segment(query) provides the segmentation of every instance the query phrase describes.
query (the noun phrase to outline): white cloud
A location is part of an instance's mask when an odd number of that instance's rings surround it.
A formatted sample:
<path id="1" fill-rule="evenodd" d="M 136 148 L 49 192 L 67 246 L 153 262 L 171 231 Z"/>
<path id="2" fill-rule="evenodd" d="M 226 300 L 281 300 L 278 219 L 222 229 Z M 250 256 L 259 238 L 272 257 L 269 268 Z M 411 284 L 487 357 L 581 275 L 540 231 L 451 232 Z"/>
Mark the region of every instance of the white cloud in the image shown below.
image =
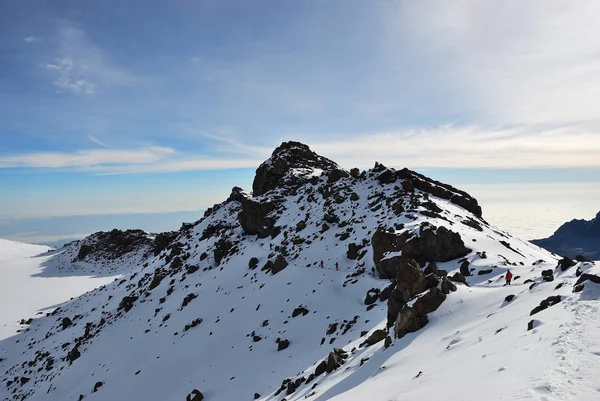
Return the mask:
<path id="1" fill-rule="evenodd" d="M 32 36 L 28 36 L 28 37 L 23 38 L 23 41 L 28 44 L 37 43 L 41 41 L 41 38 L 36 37 Z"/>
<path id="2" fill-rule="evenodd" d="M 35 153 L 7 156 L 0 156 L 0 168 L 64 168 L 71 167 L 88 168 L 102 166 L 107 167 L 111 165 L 121 165 L 125 164 L 130 165 L 154 163 L 176 153 L 174 149 L 165 147 L 150 147 L 146 148 L 129 150 L 105 149 L 83 150 L 71 153 L 59 152 L 47 152 Z"/>
<path id="3" fill-rule="evenodd" d="M 327 140 L 328 134 L 318 135 L 293 135 L 286 139 L 303 141 L 318 153 L 330 158 L 347 168 L 356 167 L 366 168 L 372 166 L 375 160 L 393 167 L 425 168 L 539 168 L 600 167 L 600 131 L 578 127 L 547 128 L 532 126 L 523 126 L 495 128 L 472 126 L 445 126 L 366 134 L 346 139 Z M 68 168 L 103 174 L 171 173 L 187 171 L 255 168 L 269 156 L 276 143 L 269 147 L 252 146 L 226 136 L 220 137 L 212 135 L 207 136 L 216 141 L 216 146 L 202 154 L 178 151 L 172 148 L 154 146 L 136 149 L 104 149 L 82 150 L 75 152 L 46 152 L 5 156 L 0 156 L 0 168 Z"/>
<path id="4" fill-rule="evenodd" d="M 90 41 L 82 30 L 71 27 L 62 27 L 58 33 L 58 40 L 57 55 L 53 61 L 45 64 L 43 68 L 53 73 L 55 86 L 62 90 L 68 91 L 73 93 L 90 95 L 96 93 L 98 89 L 111 86 L 132 85 L 140 80 L 113 63 L 105 52 Z"/>
<path id="5" fill-rule="evenodd" d="M 316 142 L 311 146 L 315 151 L 336 161 L 347 168 L 355 166 L 364 167 L 372 166 L 375 160 L 390 166 L 415 168 L 420 167 L 455 168 L 537 168 L 570 167 L 600 167 L 600 131 L 586 131 L 578 127 L 547 129 L 540 127 L 523 126 L 497 129 L 474 126 L 444 126 L 430 129 L 416 129 L 359 136 L 346 140 Z"/>
<path id="6" fill-rule="evenodd" d="M 386 12 L 385 46 L 392 64 L 401 63 L 407 53 L 397 48 L 404 38 L 409 38 L 412 45 L 409 54 L 427 68 L 433 66 L 430 78 L 439 85 L 437 89 L 441 101 L 449 107 L 455 102 L 472 111 L 476 121 L 501 124 L 542 123 L 566 124 L 584 121 L 598 121 L 597 105 L 600 101 L 600 27 L 597 21 L 600 10 L 600 3 L 592 0 L 569 2 L 555 0 L 518 2 L 485 2 L 461 0 L 457 1 L 426 1 L 394 3 L 394 9 Z"/>
<path id="7" fill-rule="evenodd" d="M 88 135 L 88 139 L 93 142 L 103 147 L 107 148 L 108 146 L 99 140 L 95 137 L 91 135 Z"/>

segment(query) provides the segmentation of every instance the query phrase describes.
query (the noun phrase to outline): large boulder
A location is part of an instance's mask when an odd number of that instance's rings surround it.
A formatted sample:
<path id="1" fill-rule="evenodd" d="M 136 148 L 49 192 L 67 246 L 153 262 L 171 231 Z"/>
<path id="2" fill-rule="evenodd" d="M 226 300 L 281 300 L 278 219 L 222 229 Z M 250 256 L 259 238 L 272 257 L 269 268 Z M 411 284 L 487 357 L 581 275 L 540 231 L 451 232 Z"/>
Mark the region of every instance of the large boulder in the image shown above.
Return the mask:
<path id="1" fill-rule="evenodd" d="M 325 171 L 340 170 L 337 164 L 331 160 L 317 154 L 310 149 L 307 145 L 297 142 L 290 141 L 283 143 L 273 151 L 272 156 L 259 166 L 256 172 L 252 187 L 254 196 L 259 196 L 269 191 L 284 185 L 286 174 L 292 169 L 319 169 Z"/>
<path id="2" fill-rule="evenodd" d="M 397 338 L 401 338 L 408 333 L 416 331 L 425 326 L 428 321 L 427 314 L 436 310 L 442 304 L 446 297 L 442 290 L 436 287 L 435 287 L 416 299 L 411 308 L 406 304 L 400 311 L 396 319 L 395 332 Z"/>
<path id="3" fill-rule="evenodd" d="M 459 234 L 444 227 L 435 228 L 434 226 L 423 227 L 419 236 L 409 239 L 402 248 L 402 254 L 409 257 L 416 259 L 419 264 L 424 265 L 426 261 L 444 262 L 466 256 L 471 250 L 466 247 Z"/>
<path id="4" fill-rule="evenodd" d="M 371 239 L 371 244 L 373 248 L 373 256 L 374 262 L 378 270 L 380 278 L 389 278 L 394 277 L 390 274 L 389 267 L 384 266 L 383 268 L 380 264 L 386 253 L 391 252 L 397 252 L 401 251 L 406 241 L 410 235 L 406 232 L 398 235 L 393 232 L 389 232 L 380 227 L 375 232 Z"/>
<path id="5" fill-rule="evenodd" d="M 246 234 L 251 235 L 256 235 L 260 238 L 266 238 L 273 235 L 275 231 L 274 229 L 275 219 L 268 215 L 276 208 L 276 204 L 272 202 L 259 202 L 248 198 L 244 198 L 241 203 L 242 209 L 238 216 L 239 223 Z"/>

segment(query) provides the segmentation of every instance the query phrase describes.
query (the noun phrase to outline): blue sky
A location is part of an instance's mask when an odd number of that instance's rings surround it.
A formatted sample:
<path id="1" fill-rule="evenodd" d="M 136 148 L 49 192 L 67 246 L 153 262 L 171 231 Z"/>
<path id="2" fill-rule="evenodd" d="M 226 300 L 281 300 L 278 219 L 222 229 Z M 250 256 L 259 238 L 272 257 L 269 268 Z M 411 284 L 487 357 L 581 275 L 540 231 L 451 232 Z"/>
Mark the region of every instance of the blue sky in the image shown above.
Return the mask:
<path id="1" fill-rule="evenodd" d="M 109 214 L 114 222 L 131 213 L 162 214 L 201 210 L 225 198 L 233 185 L 250 188 L 254 170 L 282 140 L 300 140 L 346 167 L 370 167 L 377 160 L 391 166 L 415 168 L 452 183 L 561 182 L 600 182 L 600 121 L 597 108 L 600 100 L 600 29 L 596 20 L 600 7 L 596 1 L 533 1 L 529 2 L 431 1 L 186 1 L 155 2 L 139 1 L 99 2 L 22 0 L 0 4 L 0 190 L 0 236 L 27 239 L 34 219 L 45 219 L 43 234 L 29 236 L 33 239 L 60 237 L 55 218 Z M 83 220 L 73 234 L 95 231 L 95 220 Z"/>

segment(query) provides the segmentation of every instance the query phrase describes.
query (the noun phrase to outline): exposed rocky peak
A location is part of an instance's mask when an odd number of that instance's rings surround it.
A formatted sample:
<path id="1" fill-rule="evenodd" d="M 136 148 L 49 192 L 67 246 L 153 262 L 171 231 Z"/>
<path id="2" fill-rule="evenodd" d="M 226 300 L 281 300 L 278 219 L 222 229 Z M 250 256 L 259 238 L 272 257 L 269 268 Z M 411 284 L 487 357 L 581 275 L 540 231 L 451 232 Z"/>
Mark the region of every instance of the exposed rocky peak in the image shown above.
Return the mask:
<path id="1" fill-rule="evenodd" d="M 319 155 L 313 151 L 306 145 L 299 142 L 289 141 L 283 143 L 274 150 L 270 158 L 265 161 L 258 167 L 253 183 L 253 196 L 259 196 L 282 185 L 282 179 L 295 168 L 299 174 L 293 176 L 311 175 L 316 170 L 321 170 L 327 172 L 334 170 L 339 170 L 339 166 L 331 160 Z"/>
<path id="2" fill-rule="evenodd" d="M 77 256 L 77 261 L 104 260 L 112 260 L 117 259 L 128 253 L 139 251 L 148 251 L 152 249 L 153 245 L 153 241 L 149 234 L 141 230 L 121 230 L 116 229 L 106 232 L 97 232 L 77 242 L 79 249 Z"/>
<path id="3" fill-rule="evenodd" d="M 594 259 L 600 257 L 600 212 L 598 212 L 594 218 L 590 220 L 580 219 L 574 219 L 561 225 L 550 237 L 543 239 L 531 240 L 535 244 L 541 246 L 555 253 L 573 258 L 580 256 L 580 257 Z"/>

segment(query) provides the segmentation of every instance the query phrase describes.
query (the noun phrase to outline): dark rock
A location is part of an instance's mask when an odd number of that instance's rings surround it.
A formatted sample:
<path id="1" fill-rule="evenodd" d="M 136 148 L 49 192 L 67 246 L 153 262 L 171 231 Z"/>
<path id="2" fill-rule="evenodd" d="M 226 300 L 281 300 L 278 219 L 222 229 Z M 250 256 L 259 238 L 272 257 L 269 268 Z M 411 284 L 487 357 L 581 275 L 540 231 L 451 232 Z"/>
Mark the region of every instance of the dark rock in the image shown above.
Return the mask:
<path id="1" fill-rule="evenodd" d="M 489 274 L 493 272 L 493 269 L 482 269 L 478 271 L 478 275 L 485 275 Z"/>
<path id="2" fill-rule="evenodd" d="M 370 346 L 382 341 L 388 336 L 388 332 L 385 330 L 381 329 L 377 329 L 360 345 L 362 346 L 366 345 Z"/>
<path id="3" fill-rule="evenodd" d="M 391 293 L 395 286 L 395 283 L 392 283 L 383 289 L 379 294 L 379 299 L 380 301 L 384 301 L 388 300 L 391 294 Z"/>
<path id="4" fill-rule="evenodd" d="M 534 320 L 530 320 L 528 323 L 527 331 L 529 331 L 533 329 L 534 327 L 534 322 L 535 322 Z"/>
<path id="5" fill-rule="evenodd" d="M 334 169 L 329 172 L 327 180 L 328 183 L 333 183 L 338 181 L 343 178 L 346 178 L 350 176 L 349 173 L 344 170 L 338 169 Z"/>
<path id="6" fill-rule="evenodd" d="M 282 255 L 278 255 L 271 268 L 272 275 L 276 274 L 284 269 L 288 266 L 288 263 Z"/>
<path id="7" fill-rule="evenodd" d="M 448 279 L 454 282 L 457 282 L 465 284 L 466 286 L 470 286 L 469 285 L 466 279 L 461 273 L 457 272 L 455 272 L 453 276 L 449 276 Z"/>
<path id="8" fill-rule="evenodd" d="M 565 256 L 560 260 L 559 261 L 557 267 L 561 269 L 561 271 L 565 271 L 569 269 L 571 267 L 575 266 L 576 264 L 573 260 Z"/>
<path id="9" fill-rule="evenodd" d="M 332 372 L 341 366 L 344 362 L 344 360 L 347 355 L 343 350 L 339 349 L 334 349 L 334 351 L 330 352 L 327 360 L 326 367 L 326 371 L 328 374 Z M 317 375 L 317 371 L 315 371 L 315 375 Z"/>
<path id="10" fill-rule="evenodd" d="M 278 343 L 278 347 L 277 351 L 281 351 L 287 349 L 289 346 L 290 345 L 290 341 L 286 339 L 282 340 L 281 339 Z"/>
<path id="11" fill-rule="evenodd" d="M 65 317 L 62 319 L 61 326 L 63 330 L 64 330 L 69 327 L 73 324 L 70 318 L 69 317 Z"/>
<path id="12" fill-rule="evenodd" d="M 446 297 L 446 296 L 439 288 L 430 288 L 428 292 L 418 298 L 411 307 L 405 305 L 398 314 L 395 326 L 395 333 L 397 338 L 401 338 L 408 333 L 416 331 L 425 326 L 428 323 L 427 314 L 436 310 L 442 304 Z"/>
<path id="13" fill-rule="evenodd" d="M 387 335 L 389 336 L 386 336 L 384 344 L 384 347 L 387 348 L 392 345 L 392 340 L 391 336 Z"/>
<path id="14" fill-rule="evenodd" d="M 574 294 L 575 293 L 581 292 L 584 288 L 584 284 L 576 284 L 578 285 L 574 285 L 573 290 Z"/>
<path id="15" fill-rule="evenodd" d="M 356 260 L 358 257 L 359 250 L 361 249 L 357 244 L 353 243 L 349 243 L 348 245 L 348 249 L 346 253 L 347 258 L 351 260 Z"/>
<path id="16" fill-rule="evenodd" d="M 256 235 L 260 238 L 266 238 L 273 235 L 274 231 L 275 218 L 269 217 L 270 213 L 274 211 L 276 207 L 275 202 L 259 202 L 252 199 L 244 199 L 242 203 L 242 209 L 238 216 L 238 220 L 244 232 L 249 235 Z"/>
<path id="17" fill-rule="evenodd" d="M 541 272 L 542 278 L 544 281 L 549 282 L 553 281 L 554 279 L 553 273 L 552 269 L 548 269 Z"/>
<path id="18" fill-rule="evenodd" d="M 197 389 L 193 389 L 191 393 L 186 396 L 186 401 L 202 401 L 204 398 L 203 394 L 198 390 Z"/>
<path id="19" fill-rule="evenodd" d="M 595 275 L 591 274 L 584 273 L 579 276 L 579 277 L 575 285 L 579 285 L 588 280 L 596 284 L 600 284 L 600 276 Z"/>
<path id="20" fill-rule="evenodd" d="M 554 305 L 557 303 L 561 302 L 561 297 L 560 295 L 556 295 L 554 296 L 550 296 L 544 300 L 540 302 L 539 306 L 535 307 L 530 313 L 530 316 L 533 315 Z"/>
<path id="21" fill-rule="evenodd" d="M 402 256 L 397 256 L 381 261 L 381 270 L 389 272 L 390 276 L 395 278 L 396 285 L 394 291 L 401 293 L 401 300 L 405 303 L 412 299 L 415 295 L 424 291 L 428 288 L 428 283 L 423 274 L 419 265 L 414 259 L 410 259 Z"/>
<path id="22" fill-rule="evenodd" d="M 249 269 L 253 270 L 257 268 L 259 260 L 255 257 L 253 257 L 249 260 L 248 267 L 249 265 Z"/>
<path id="23" fill-rule="evenodd" d="M 510 302 L 514 299 L 515 295 L 513 294 L 511 294 L 505 297 L 505 302 Z"/>
<path id="24" fill-rule="evenodd" d="M 295 308 L 292 313 L 291 317 L 296 317 L 302 314 L 304 316 L 308 314 L 309 312 L 309 310 L 303 306 L 298 306 L 300 307 Z"/>
<path id="25" fill-rule="evenodd" d="M 460 274 L 465 277 L 472 275 L 469 267 L 470 265 L 469 261 L 465 260 L 466 261 L 463 261 L 460 267 Z"/>
<path id="26" fill-rule="evenodd" d="M 139 298 L 136 296 L 126 296 L 120 301 L 119 305 L 119 309 L 123 309 L 126 313 L 127 312 L 133 308 L 133 306 L 134 302 Z"/>
<path id="27" fill-rule="evenodd" d="M 223 258 L 229 255 L 233 247 L 233 243 L 228 240 L 220 238 L 215 244 L 215 247 L 213 251 L 213 255 L 216 263 L 219 265 Z"/>
<path id="28" fill-rule="evenodd" d="M 289 381 L 287 385 L 287 387 L 286 394 L 289 395 L 293 394 L 296 390 L 296 386 L 295 382 L 291 381 Z"/>
<path id="29" fill-rule="evenodd" d="M 364 303 L 365 305 L 369 305 L 373 304 L 378 301 L 380 291 L 378 290 L 380 289 L 373 288 L 369 290 L 368 289 L 365 299 Z"/>
<path id="30" fill-rule="evenodd" d="M 179 232 L 174 231 L 170 232 L 165 232 L 157 234 L 153 242 L 154 252 L 154 256 L 158 256 L 164 249 L 166 249 L 176 238 Z"/>
<path id="31" fill-rule="evenodd" d="M 466 256 L 470 251 L 464 244 L 459 234 L 443 227 L 436 228 L 430 228 L 422 229 L 420 236 L 409 239 L 402 248 L 402 254 L 409 257 L 416 259 L 421 265 L 428 261 L 444 262 Z"/>
<path id="32" fill-rule="evenodd" d="M 98 391 L 99 388 L 103 386 L 104 383 L 100 381 L 99 381 L 95 383 L 93 390 L 94 393 Z"/>
<path id="33" fill-rule="evenodd" d="M 260 394 L 258 393 L 254 393 L 254 399 L 256 399 L 260 398 Z"/>
<path id="34" fill-rule="evenodd" d="M 323 360 L 316 368 L 314 374 L 315 376 L 319 376 L 327 371 L 327 361 Z"/>
<path id="35" fill-rule="evenodd" d="M 377 176 L 377 180 L 382 184 L 390 184 L 395 182 L 397 178 L 395 174 L 392 170 L 388 169 L 386 169 Z"/>
<path id="36" fill-rule="evenodd" d="M 440 287 L 443 293 L 447 295 L 451 292 L 455 292 L 457 289 L 456 285 L 449 280 L 445 277 L 442 277 L 442 282 Z"/>

